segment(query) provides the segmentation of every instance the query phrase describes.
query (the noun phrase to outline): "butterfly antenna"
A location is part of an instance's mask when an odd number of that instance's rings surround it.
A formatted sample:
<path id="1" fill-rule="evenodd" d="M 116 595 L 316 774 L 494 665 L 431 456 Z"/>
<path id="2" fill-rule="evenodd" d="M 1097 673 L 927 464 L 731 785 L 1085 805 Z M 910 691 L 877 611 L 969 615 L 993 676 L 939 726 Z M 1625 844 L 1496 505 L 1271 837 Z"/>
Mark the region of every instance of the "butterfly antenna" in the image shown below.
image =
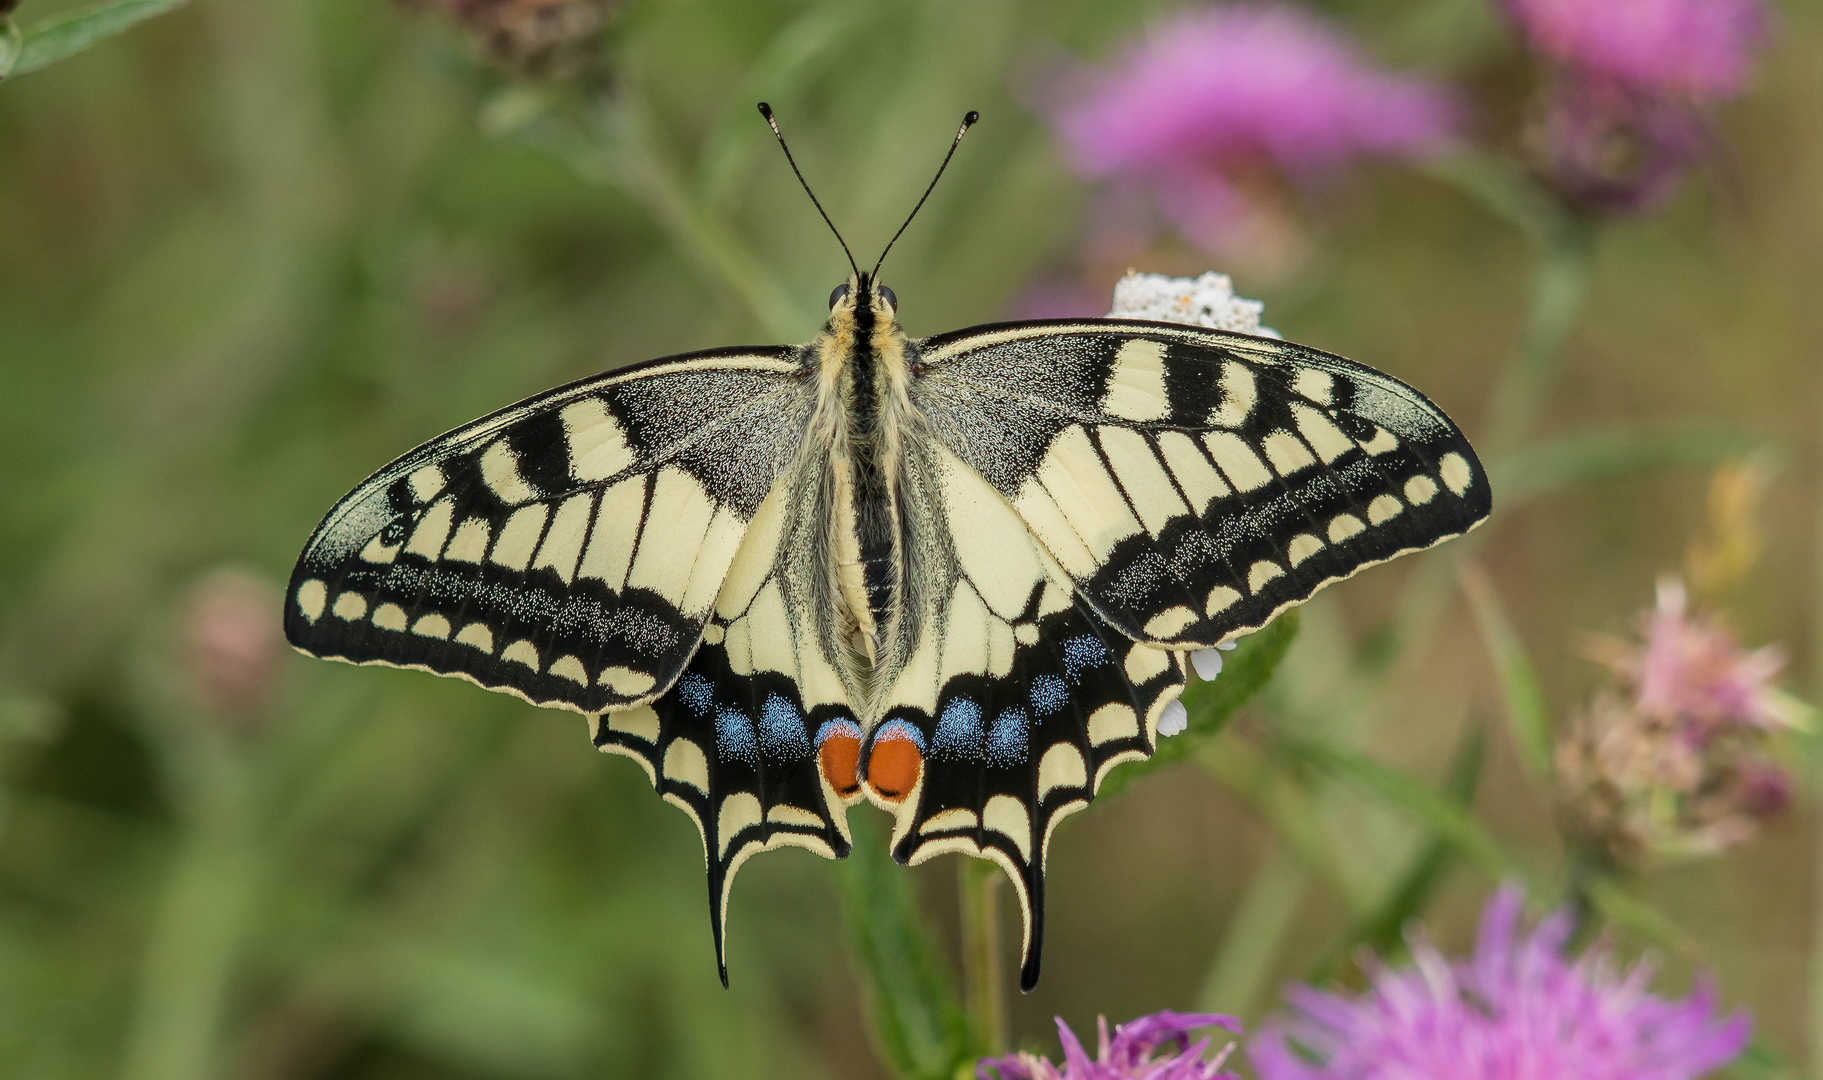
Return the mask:
<path id="1" fill-rule="evenodd" d="M 800 183 L 841 246 L 857 279 L 861 276 L 852 253 L 805 179 L 794 159 L 769 104 L 761 101 L 758 105 L 759 111 L 769 125 Z"/>
<path id="2" fill-rule="evenodd" d="M 980 119 L 978 111 L 971 110 L 965 114 L 954 140 L 937 172 L 911 213 L 883 250 L 870 276 L 875 277 L 887 254 L 921 209 L 943 174 L 967 131 Z"/>

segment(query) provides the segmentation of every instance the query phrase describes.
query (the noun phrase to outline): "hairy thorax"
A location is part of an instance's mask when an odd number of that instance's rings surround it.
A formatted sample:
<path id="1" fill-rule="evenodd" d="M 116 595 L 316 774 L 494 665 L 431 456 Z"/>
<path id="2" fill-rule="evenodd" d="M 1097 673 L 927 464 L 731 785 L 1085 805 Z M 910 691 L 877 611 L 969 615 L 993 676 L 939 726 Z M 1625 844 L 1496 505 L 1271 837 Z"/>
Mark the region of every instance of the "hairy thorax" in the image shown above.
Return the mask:
<path id="1" fill-rule="evenodd" d="M 908 627 L 906 516 L 902 499 L 908 429 L 920 423 L 908 399 L 908 342 L 887 305 L 876 297 L 838 307 L 811 346 L 817 370 L 817 401 L 812 452 L 819 459 L 830 490 L 825 572 L 832 576 L 824 591 L 827 638 L 841 645 L 838 667 L 855 688 L 872 697 L 904 661 L 896 642 L 905 640 Z"/>

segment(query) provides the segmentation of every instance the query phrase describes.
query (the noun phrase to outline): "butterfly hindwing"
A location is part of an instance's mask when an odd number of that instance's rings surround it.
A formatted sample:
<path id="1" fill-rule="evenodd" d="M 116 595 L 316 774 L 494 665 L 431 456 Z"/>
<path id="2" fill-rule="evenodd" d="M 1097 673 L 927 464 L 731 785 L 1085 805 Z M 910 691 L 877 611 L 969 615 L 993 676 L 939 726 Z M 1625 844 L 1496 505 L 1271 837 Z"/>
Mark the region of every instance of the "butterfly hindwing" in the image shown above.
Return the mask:
<path id="1" fill-rule="evenodd" d="M 691 655 L 746 528 L 801 439 L 808 399 L 796 379 L 796 349 L 722 351 L 662 360 L 552 390 L 426 443 L 377 472 L 332 509 L 304 549 L 289 586 L 284 624 L 291 643 L 311 655 L 452 674 L 544 704 L 593 713 L 650 700 L 672 684 Z"/>
<path id="2" fill-rule="evenodd" d="M 852 846 L 844 809 L 861 797 L 856 772 L 863 732 L 843 685 L 824 652 L 804 594 L 816 575 L 820 539 L 828 537 L 805 507 L 816 505 L 824 478 L 813 461 L 800 460 L 796 469 L 788 469 L 755 513 L 719 591 L 696 653 L 669 692 L 632 713 L 612 712 L 592 724 L 596 747 L 639 759 L 660 795 L 687 812 L 703 836 L 713 935 L 721 977 L 726 984 L 725 927 L 730 892 L 736 872 L 751 854 L 786 845 L 801 846 L 829 858 L 843 858 Z"/>
<path id="3" fill-rule="evenodd" d="M 1185 686 L 1182 655 L 1133 641 L 1114 630 L 1075 595 L 1075 586 L 1027 529 L 1007 501 L 963 461 L 937 447 L 928 504 L 938 510 L 916 533 L 928 557 L 943 562 L 915 651 L 884 700 L 884 708 L 869 734 L 862 765 L 873 799 L 895 814 L 894 856 L 912 864 L 954 850 L 997 862 L 1007 871 L 1020 902 L 1024 929 L 1022 985 L 1029 990 L 1037 981 L 1042 943 L 1045 856 L 1057 823 L 1087 805 L 1109 770 L 1121 762 L 1149 757 L 1155 747 L 1159 714 Z"/>
<path id="4" fill-rule="evenodd" d="M 859 730 L 848 711 L 829 706 L 806 710 L 795 682 L 781 671 L 736 672 L 722 643 L 704 643 L 672 689 L 649 705 L 590 719 L 596 747 L 640 760 L 657 792 L 689 815 L 703 837 L 714 945 L 723 985 L 728 979 L 725 949 L 726 918 L 731 885 L 741 864 L 754 853 L 786 845 L 802 846 L 828 858 L 842 858 L 849 852 L 850 840 L 839 798 L 831 798 L 819 767 L 818 732 L 833 725 L 849 733 L 857 748 Z"/>
<path id="5" fill-rule="evenodd" d="M 1280 341 L 1171 324 L 1097 320 L 984 327 L 929 339 L 922 345 L 917 397 L 939 437 L 1007 497 L 1096 609 L 1124 634 L 1181 648 L 1205 646 L 1263 626 L 1280 610 L 1365 567 L 1465 532 L 1487 516 L 1491 496 L 1478 460 L 1462 433 L 1421 394 L 1389 376 L 1325 353 Z"/>

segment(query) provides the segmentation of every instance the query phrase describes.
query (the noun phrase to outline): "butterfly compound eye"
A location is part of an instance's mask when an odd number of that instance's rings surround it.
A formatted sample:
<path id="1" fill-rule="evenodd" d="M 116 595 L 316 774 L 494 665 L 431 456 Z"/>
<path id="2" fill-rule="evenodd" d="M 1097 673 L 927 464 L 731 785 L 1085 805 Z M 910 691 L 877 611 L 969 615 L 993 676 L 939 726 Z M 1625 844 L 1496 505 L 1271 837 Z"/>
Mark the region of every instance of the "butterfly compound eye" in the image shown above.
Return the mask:
<path id="1" fill-rule="evenodd" d="M 849 294 L 850 288 L 846 283 L 838 286 L 831 292 L 828 303 L 830 308 L 832 309 L 844 300 Z"/>
<path id="2" fill-rule="evenodd" d="M 896 312 L 897 303 L 895 294 L 890 288 L 882 285 L 878 287 L 878 293 L 888 306 L 891 309 Z"/>

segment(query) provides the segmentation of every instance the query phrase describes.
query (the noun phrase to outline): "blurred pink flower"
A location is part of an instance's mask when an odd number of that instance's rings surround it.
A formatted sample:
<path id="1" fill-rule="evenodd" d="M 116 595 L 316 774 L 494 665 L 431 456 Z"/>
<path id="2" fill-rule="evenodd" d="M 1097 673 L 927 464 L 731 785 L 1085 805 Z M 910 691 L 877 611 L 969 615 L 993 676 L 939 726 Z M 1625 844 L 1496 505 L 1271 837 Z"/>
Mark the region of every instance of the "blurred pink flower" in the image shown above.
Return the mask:
<path id="1" fill-rule="evenodd" d="M 1751 728 L 1766 731 L 1794 725 L 1799 719 L 1773 684 L 1785 661 L 1780 649 L 1770 646 L 1750 651 L 1743 649 L 1734 634 L 1712 618 L 1691 614 L 1684 586 L 1676 578 L 1665 578 L 1658 583 L 1655 608 L 1643 618 L 1644 642 L 1638 649 L 1626 646 L 1608 651 L 1604 660 L 1634 688 L 1634 710 L 1684 727 L 1689 738 L 1700 741 L 1732 729 Z"/>
<path id="2" fill-rule="evenodd" d="M 289 652 L 280 630 L 281 594 L 277 587 L 261 575 L 235 568 L 219 568 L 206 573 L 191 588 L 181 625 L 184 666 L 193 688 L 213 718 L 235 728 L 254 725 L 270 700 L 283 659 Z"/>
<path id="3" fill-rule="evenodd" d="M 1674 192 L 1683 175 L 1710 147 L 1703 106 L 1742 91 L 1769 26 L 1761 0 L 1498 0 L 1532 48 L 1549 63 L 1551 78 L 1535 107 L 1527 141 L 1535 167 L 1570 205 L 1599 214 L 1651 209 Z"/>
<path id="4" fill-rule="evenodd" d="M 1411 968 L 1373 968 L 1370 987 L 1358 995 L 1327 992 L 1301 985 L 1288 992 L 1292 1013 L 1267 1019 L 1247 1050 L 1261 1080 L 1691 1080 L 1737 1057 L 1748 1041 L 1752 1022 L 1744 1012 L 1718 1019 L 1713 984 L 1702 978 L 1688 998 L 1669 1000 L 1647 992 L 1654 968 L 1644 961 L 1623 972 L 1599 945 L 1573 960 L 1563 953 L 1573 930 L 1569 912 L 1559 910 L 1526 934 L 1520 928 L 1523 892 L 1511 884 L 1500 889 L 1485 908 L 1473 956 L 1453 964 L 1423 937 L 1413 937 Z"/>
<path id="5" fill-rule="evenodd" d="M 1758 0 L 1498 0 L 1536 50 L 1558 63 L 1606 78 L 1637 91 L 1709 98 L 1731 96 L 1743 88 L 1755 54 L 1767 36 L 1767 12 Z"/>
<path id="6" fill-rule="evenodd" d="M 1784 659 L 1776 648 L 1743 649 L 1732 632 L 1712 618 L 1691 612 L 1683 584 L 1669 577 L 1659 583 L 1656 606 L 1642 617 L 1639 643 L 1602 638 L 1591 643 L 1591 655 L 1612 670 L 1616 681 L 1566 727 L 1556 749 L 1556 776 L 1562 820 L 1567 830 L 1582 842 L 1620 862 L 1638 862 L 1644 857 L 1683 858 L 1713 854 L 1753 839 L 1760 822 L 1781 812 L 1789 800 L 1791 780 L 1767 754 L 1772 731 L 1803 726 L 1809 717 L 1805 706 L 1773 685 Z"/>
<path id="7" fill-rule="evenodd" d="M 1236 4 L 1195 9 L 1157 23 L 1108 71 L 1088 74 L 1064 104 L 1048 111 L 1074 166 L 1086 177 L 1148 185 L 1175 226 L 1205 248 L 1219 248 L 1223 237 L 1260 211 L 1273 209 L 1251 191 L 1261 172 L 1300 183 L 1336 172 L 1363 156 L 1412 157 L 1439 149 L 1456 127 L 1452 99 L 1428 80 L 1385 73 L 1370 66 L 1338 30 L 1290 6 Z"/>
<path id="8" fill-rule="evenodd" d="M 1104 1019 L 1098 1020 L 1099 1047 L 1095 1059 L 1090 1059 L 1084 1047 L 1060 1017 L 1056 1021 L 1065 1059 L 1061 1068 L 1047 1060 L 1025 1052 L 981 1060 L 976 1070 L 979 1080 L 1191 1080 L 1240 1080 L 1237 1074 L 1221 1068 L 1233 1047 L 1226 1047 L 1209 1060 L 1204 1057 L 1213 1043 L 1208 1036 L 1191 1043 L 1190 1032 L 1215 1025 L 1238 1033 L 1241 1028 L 1237 1019 L 1219 1014 L 1197 1014 L 1162 1011 L 1117 1026 L 1111 1039 Z M 1166 1056 L 1156 1056 L 1162 1048 Z"/>

